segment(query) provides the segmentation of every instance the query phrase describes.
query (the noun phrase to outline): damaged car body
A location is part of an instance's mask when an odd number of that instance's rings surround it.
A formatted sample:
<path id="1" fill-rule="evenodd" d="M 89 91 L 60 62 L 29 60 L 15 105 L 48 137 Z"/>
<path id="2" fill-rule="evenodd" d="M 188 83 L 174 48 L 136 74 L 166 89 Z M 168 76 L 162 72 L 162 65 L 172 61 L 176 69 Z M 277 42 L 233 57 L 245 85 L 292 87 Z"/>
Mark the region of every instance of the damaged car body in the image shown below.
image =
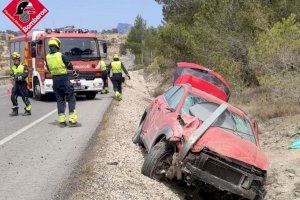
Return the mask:
<path id="1" fill-rule="evenodd" d="M 187 84 L 181 84 L 173 87 L 164 94 L 154 99 L 143 115 L 138 129 L 133 138 L 133 142 L 145 147 L 147 152 L 142 169 L 143 174 L 152 178 L 160 180 L 164 178 L 183 180 L 189 185 L 193 185 L 199 182 L 207 184 L 217 189 L 243 198 L 252 200 L 263 199 L 266 193 L 264 188 L 267 172 L 268 160 L 258 147 L 258 130 L 257 125 L 250 120 L 245 113 L 220 99 L 203 91 L 194 88 Z"/>

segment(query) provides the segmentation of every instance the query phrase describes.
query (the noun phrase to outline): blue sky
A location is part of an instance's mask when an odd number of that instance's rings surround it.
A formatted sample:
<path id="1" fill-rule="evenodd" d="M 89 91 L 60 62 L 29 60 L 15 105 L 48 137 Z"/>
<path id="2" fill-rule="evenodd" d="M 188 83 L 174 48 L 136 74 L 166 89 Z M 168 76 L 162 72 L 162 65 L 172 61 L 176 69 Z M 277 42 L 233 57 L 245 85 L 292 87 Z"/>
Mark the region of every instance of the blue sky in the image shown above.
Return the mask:
<path id="1" fill-rule="evenodd" d="M 135 18 L 139 13 L 147 21 L 148 25 L 156 27 L 161 23 L 162 18 L 162 8 L 153 0 L 78 0 L 39 0 L 49 11 L 45 18 L 34 28 L 41 28 L 39 29 L 61 27 L 68 25 L 74 25 L 78 28 L 85 28 L 98 30 L 115 28 L 119 22 L 133 24 Z M 0 30 L 5 30 L 9 29 L 14 30 L 18 30 L 16 26 L 2 13 L 2 10 L 9 4 L 11 0 L 0 0 Z"/>

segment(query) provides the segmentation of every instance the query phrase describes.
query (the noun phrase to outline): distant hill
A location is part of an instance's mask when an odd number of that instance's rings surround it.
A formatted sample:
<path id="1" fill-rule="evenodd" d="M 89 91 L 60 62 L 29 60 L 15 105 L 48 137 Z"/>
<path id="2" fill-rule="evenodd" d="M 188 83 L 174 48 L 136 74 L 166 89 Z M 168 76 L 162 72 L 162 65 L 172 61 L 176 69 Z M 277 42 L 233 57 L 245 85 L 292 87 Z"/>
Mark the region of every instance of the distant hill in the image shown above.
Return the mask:
<path id="1" fill-rule="evenodd" d="M 127 23 L 119 23 L 117 26 L 118 33 L 120 33 L 125 34 L 129 32 L 132 27 L 133 26 Z"/>

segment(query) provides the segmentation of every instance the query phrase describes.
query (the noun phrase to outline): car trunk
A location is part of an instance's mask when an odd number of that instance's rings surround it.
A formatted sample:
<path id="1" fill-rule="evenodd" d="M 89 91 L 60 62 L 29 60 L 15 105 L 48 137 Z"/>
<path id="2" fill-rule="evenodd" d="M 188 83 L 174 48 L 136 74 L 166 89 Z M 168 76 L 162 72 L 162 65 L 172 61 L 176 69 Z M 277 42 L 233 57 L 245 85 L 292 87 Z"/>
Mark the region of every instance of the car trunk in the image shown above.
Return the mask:
<path id="1" fill-rule="evenodd" d="M 222 100 L 227 101 L 229 100 L 231 93 L 231 89 L 230 87 L 220 75 L 213 71 L 203 67 L 202 66 L 190 63 L 178 63 L 178 65 L 175 71 L 174 76 L 174 85 L 181 84 L 185 84 L 187 83 L 194 87 L 210 94 Z"/>

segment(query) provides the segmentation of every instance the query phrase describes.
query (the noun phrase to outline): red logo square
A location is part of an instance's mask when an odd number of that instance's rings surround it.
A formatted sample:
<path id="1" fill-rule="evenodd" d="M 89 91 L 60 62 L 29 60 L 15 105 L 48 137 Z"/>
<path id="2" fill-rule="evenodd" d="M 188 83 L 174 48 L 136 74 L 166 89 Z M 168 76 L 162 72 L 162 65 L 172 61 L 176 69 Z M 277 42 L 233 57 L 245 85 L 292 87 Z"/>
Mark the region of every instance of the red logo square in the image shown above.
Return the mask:
<path id="1" fill-rule="evenodd" d="M 26 34 L 44 17 L 48 12 L 48 10 L 37 0 L 12 0 L 12 2 L 2 11 L 24 34 Z"/>

